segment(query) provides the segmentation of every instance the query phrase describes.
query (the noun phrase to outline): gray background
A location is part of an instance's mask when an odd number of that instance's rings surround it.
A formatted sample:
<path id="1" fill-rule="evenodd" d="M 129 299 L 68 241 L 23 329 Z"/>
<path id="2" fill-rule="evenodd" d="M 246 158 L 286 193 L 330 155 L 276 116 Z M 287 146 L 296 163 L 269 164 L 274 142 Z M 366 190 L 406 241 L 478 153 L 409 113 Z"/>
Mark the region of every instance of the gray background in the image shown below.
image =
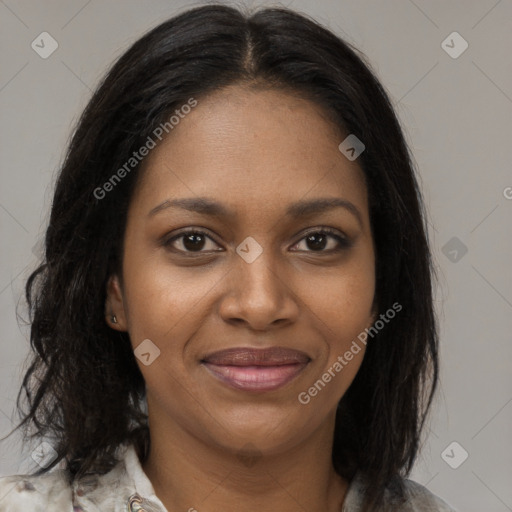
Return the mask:
<path id="1" fill-rule="evenodd" d="M 512 285 L 511 258 L 512 162 L 512 2 L 508 0 L 463 1 L 381 0 L 316 1 L 294 0 L 283 4 L 311 15 L 364 52 L 392 98 L 403 125 L 418 166 L 430 214 L 431 236 L 440 278 L 436 294 L 441 327 L 441 386 L 432 416 L 430 432 L 412 477 L 462 511 L 504 512 L 512 510 L 512 385 L 511 381 Z M 18 326 L 16 312 L 25 278 L 35 265 L 51 199 L 54 179 L 74 122 L 86 104 L 95 85 L 111 63 L 144 32 L 195 3 L 164 0 L 124 1 L 0 0 L 0 80 L 1 146 L 0 231 L 1 241 L 0 296 L 1 347 L 0 378 L 0 435 L 5 435 L 12 426 L 14 404 L 28 350 L 27 327 Z M 21 450 L 20 440 L 14 436 L 0 445 L 0 474 L 11 474 L 23 470 L 30 459 L 30 449 Z M 33 40 L 46 30 L 60 45 L 50 57 L 44 60 L 30 47 Z M 458 58 L 452 58 L 440 44 L 456 30 L 470 45 Z M 440 455 L 454 441 L 460 444 L 445 451 L 445 459 L 456 465 L 465 449 L 470 456 L 455 470 Z M 245 5 L 272 5 L 268 2 L 249 2 Z M 447 40 L 456 51 L 460 42 Z"/>

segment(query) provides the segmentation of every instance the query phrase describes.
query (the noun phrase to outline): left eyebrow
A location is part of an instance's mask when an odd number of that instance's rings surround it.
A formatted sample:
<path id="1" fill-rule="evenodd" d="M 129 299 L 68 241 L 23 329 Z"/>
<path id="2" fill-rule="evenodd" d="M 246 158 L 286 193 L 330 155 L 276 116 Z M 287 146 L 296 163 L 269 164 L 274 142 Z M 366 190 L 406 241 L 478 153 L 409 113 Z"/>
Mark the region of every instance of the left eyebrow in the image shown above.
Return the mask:
<path id="1" fill-rule="evenodd" d="M 361 213 L 354 204 L 341 198 L 317 198 L 312 200 L 303 200 L 289 205 L 285 212 L 286 217 L 293 217 L 297 218 L 306 217 L 321 213 L 337 208 L 342 208 L 353 214 L 361 225 L 363 225 Z M 205 197 L 199 197 L 195 198 L 182 198 L 164 201 L 149 212 L 147 216 L 152 216 L 166 209 L 174 207 L 201 214 L 218 217 L 235 217 L 236 213 L 215 200 Z"/>
<path id="2" fill-rule="evenodd" d="M 294 203 L 287 208 L 286 212 L 286 216 L 293 217 L 305 217 L 324 212 L 337 208 L 344 208 L 355 216 L 361 226 L 363 225 L 361 213 L 354 204 L 341 198 L 318 198 L 311 200 L 305 200 Z"/>

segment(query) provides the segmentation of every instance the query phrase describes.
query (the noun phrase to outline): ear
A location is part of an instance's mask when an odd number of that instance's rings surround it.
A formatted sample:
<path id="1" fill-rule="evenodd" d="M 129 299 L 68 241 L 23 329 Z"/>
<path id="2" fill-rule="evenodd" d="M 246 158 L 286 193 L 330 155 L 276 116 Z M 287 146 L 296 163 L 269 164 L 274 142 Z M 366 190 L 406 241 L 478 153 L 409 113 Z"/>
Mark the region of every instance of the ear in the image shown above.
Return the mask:
<path id="1" fill-rule="evenodd" d="M 127 324 L 124 301 L 120 281 L 118 276 L 114 274 L 108 279 L 106 293 L 105 315 L 107 324 L 113 329 L 124 332 L 127 331 Z M 115 316 L 115 320 L 114 322 L 113 316 Z"/>

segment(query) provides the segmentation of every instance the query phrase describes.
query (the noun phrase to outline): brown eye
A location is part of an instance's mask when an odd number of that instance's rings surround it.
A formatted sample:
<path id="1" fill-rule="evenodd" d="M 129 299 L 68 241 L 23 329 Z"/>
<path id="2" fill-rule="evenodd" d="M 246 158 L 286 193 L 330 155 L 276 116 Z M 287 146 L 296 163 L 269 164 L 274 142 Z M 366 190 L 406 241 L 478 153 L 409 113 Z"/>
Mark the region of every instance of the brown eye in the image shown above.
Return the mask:
<path id="1" fill-rule="evenodd" d="M 205 252 L 209 250 L 216 250 L 215 247 L 208 248 L 207 240 L 213 242 L 217 246 L 211 237 L 208 236 L 205 232 L 196 230 L 190 230 L 176 235 L 164 243 L 165 247 L 170 247 L 180 252 Z M 202 251 L 204 250 L 206 245 L 206 251 Z"/>
<path id="2" fill-rule="evenodd" d="M 330 253 L 345 249 L 352 245 L 348 239 L 342 236 L 336 231 L 329 228 L 322 228 L 310 232 L 298 242 L 305 241 L 305 245 L 306 247 L 305 252 L 317 252 Z M 294 247 L 298 246 L 300 244 L 296 244 Z"/>

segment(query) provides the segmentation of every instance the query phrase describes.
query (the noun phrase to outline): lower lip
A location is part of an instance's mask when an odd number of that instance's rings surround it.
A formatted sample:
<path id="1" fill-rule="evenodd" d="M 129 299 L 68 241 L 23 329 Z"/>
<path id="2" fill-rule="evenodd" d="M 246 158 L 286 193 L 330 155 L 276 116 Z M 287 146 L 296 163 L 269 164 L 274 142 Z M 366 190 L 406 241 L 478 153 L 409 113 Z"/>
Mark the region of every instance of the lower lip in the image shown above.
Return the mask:
<path id="1" fill-rule="evenodd" d="M 202 363 L 209 371 L 215 377 L 234 388 L 249 391 L 271 391 L 279 388 L 285 385 L 300 373 L 308 363 L 299 363 L 276 366 L 243 366 L 217 365 L 206 362 Z"/>

